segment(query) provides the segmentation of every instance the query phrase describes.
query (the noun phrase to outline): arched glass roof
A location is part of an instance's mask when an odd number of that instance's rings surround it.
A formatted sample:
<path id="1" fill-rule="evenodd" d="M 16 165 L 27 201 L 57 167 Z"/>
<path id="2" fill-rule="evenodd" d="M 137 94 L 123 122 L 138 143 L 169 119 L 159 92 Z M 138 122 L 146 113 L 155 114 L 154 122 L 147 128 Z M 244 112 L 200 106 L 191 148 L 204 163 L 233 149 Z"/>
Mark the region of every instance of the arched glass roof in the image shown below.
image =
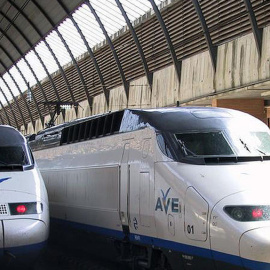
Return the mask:
<path id="1" fill-rule="evenodd" d="M 181 83 L 181 66 L 183 60 L 207 49 L 214 73 L 217 67 L 217 49 L 220 44 L 244 34 L 253 33 L 258 55 L 261 54 L 263 35 L 261 29 L 270 24 L 270 2 L 259 0 L 222 0 L 218 1 L 206 0 L 90 0 L 1 0 L 0 10 L 0 124 L 9 124 L 27 130 L 30 121 L 34 129 L 38 118 L 44 128 L 44 117 L 52 113 L 51 109 L 43 105 L 62 101 L 75 103 L 83 101 L 88 102 L 87 111 L 93 112 L 93 98 L 103 93 L 108 109 L 110 101 L 110 90 L 120 86 L 125 92 L 127 101 L 129 102 L 129 89 L 133 81 L 139 78 L 146 78 L 144 85 L 152 92 L 154 72 L 173 64 L 176 78 Z M 74 108 L 77 117 L 79 111 Z"/>
<path id="2" fill-rule="evenodd" d="M 71 18 L 67 17 L 53 30 L 35 45 L 24 55 L 21 53 L 20 48 L 15 48 L 17 53 L 21 54 L 16 65 L 11 66 L 8 73 L 2 71 L 3 79 L 0 79 L 0 101 L 4 105 L 13 99 L 9 87 L 16 97 L 20 94 L 18 88 L 23 92 L 37 84 L 37 80 L 41 81 L 50 75 L 60 70 L 60 68 L 70 64 L 74 59 L 78 59 L 88 51 L 82 36 L 83 35 L 88 45 L 92 50 L 106 43 L 106 37 L 95 17 L 89 7 L 90 4 L 100 19 L 108 35 L 112 40 L 118 31 L 128 31 L 127 24 L 115 0 L 89 0 L 89 4 L 83 3 L 76 8 L 75 12 L 72 13 Z M 129 19 L 134 25 L 139 18 L 151 10 L 151 2 L 144 0 L 120 0 L 121 3 Z M 20 12 L 18 9 L 13 19 L 9 17 L 9 8 L 16 10 L 16 6 L 12 5 L 12 1 L 7 1 L 6 6 L 6 14 L 2 13 L 2 21 L 5 21 L 7 25 L 5 29 L 1 29 L 2 33 L 0 39 L 4 39 L 10 30 L 18 32 L 18 41 L 25 43 L 29 43 L 26 37 L 16 24 L 16 20 Z M 24 22 L 27 27 L 32 28 L 31 23 L 26 23 L 26 12 L 24 15 L 23 10 L 28 8 L 29 1 L 25 1 L 20 7 L 22 11 L 20 15 L 20 20 Z M 64 11 L 67 1 L 62 1 L 57 1 Z M 46 21 L 45 11 L 42 8 L 38 11 L 42 14 L 44 12 L 42 20 Z M 165 0 L 155 0 L 156 5 L 160 5 Z M 10 61 L 15 61 L 12 57 L 8 55 Z M 33 0 L 31 5 L 36 4 Z M 47 18 L 47 23 L 51 23 Z"/>

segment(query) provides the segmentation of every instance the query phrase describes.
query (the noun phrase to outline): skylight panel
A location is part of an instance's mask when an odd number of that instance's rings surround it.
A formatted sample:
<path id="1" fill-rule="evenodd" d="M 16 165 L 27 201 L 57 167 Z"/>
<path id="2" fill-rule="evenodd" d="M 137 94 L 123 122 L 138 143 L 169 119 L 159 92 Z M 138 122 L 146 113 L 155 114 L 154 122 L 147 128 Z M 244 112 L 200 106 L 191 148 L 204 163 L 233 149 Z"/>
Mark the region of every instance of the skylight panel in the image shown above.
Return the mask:
<path id="1" fill-rule="evenodd" d="M 10 70 L 11 71 L 9 71 L 12 76 L 16 82 L 22 93 L 23 92 L 29 87 L 25 84 L 25 83 L 17 68 L 13 66 Z"/>
<path id="2" fill-rule="evenodd" d="M 58 28 L 59 31 L 63 36 L 74 57 L 77 57 L 81 55 L 87 51 L 82 39 L 81 39 L 80 35 L 74 25 L 70 19 L 66 19 Z"/>
<path id="3" fill-rule="evenodd" d="M 5 95 L 8 100 L 8 101 L 12 100 L 12 96 L 9 90 L 4 82 L 2 78 L 0 78 L 0 84 L 1 92 L 3 91 Z M 7 102 L 4 96 L 3 94 L 3 96 L 4 100 L 1 102 L 5 103 Z"/>
<path id="4" fill-rule="evenodd" d="M 30 86 L 30 87 L 36 84 L 38 82 L 35 79 L 33 74 L 26 63 L 24 59 L 21 59 L 18 63 L 17 65 L 21 72 L 28 82 Z"/>
<path id="5" fill-rule="evenodd" d="M 46 77 L 47 75 L 41 63 L 38 58 L 32 50 L 27 54 L 25 58 L 26 58 L 33 70 L 39 81 L 40 81 Z"/>
<path id="6" fill-rule="evenodd" d="M 99 43 L 105 40 L 105 37 L 99 25 L 95 19 L 94 15 L 91 12 L 88 6 L 84 4 L 75 12 L 76 13 L 76 18 L 74 13 L 74 15 L 74 16 L 80 27 L 87 41 L 91 48 L 92 48 Z M 78 13 L 81 17 L 77 16 Z"/>
<path id="7" fill-rule="evenodd" d="M 1 107 L 1 105 L 5 106 L 6 102 L 7 103 L 5 98 L 2 93 L 2 91 L 0 91 L 0 100 L 2 104 L 0 104 Z"/>
<path id="8" fill-rule="evenodd" d="M 45 44 L 45 42 L 43 41 L 36 46 L 36 50 L 42 60 L 47 68 L 49 73 L 51 74 L 57 71 L 58 70 L 58 66 L 51 53 Z"/>
<path id="9" fill-rule="evenodd" d="M 54 30 L 50 35 L 46 37 L 46 40 L 57 58 L 61 66 L 63 66 L 71 62 L 71 57 L 70 57 L 68 52 L 61 40 L 57 33 Z"/>
<path id="10" fill-rule="evenodd" d="M 99 1 L 95 0 L 91 1 L 91 4 L 95 10 L 103 24 L 109 35 L 111 35 L 118 31 L 124 26 L 126 25 L 124 18 L 120 14 L 115 12 L 114 9 L 114 5 L 109 1 L 107 1 L 106 7 L 105 9 L 104 5 L 101 5 Z"/>
<path id="11" fill-rule="evenodd" d="M 12 92 L 14 96 L 20 95 L 19 94 L 19 92 L 14 82 L 8 73 L 5 73 L 3 77 L 3 78 L 8 85 Z"/>

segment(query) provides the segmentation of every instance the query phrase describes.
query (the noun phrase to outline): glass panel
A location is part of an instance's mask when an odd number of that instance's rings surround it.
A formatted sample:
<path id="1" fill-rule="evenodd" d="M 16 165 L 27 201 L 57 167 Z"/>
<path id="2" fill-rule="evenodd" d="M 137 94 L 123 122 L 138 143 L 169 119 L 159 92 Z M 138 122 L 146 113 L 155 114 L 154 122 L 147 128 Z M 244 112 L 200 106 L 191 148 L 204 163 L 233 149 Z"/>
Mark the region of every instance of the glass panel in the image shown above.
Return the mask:
<path id="1" fill-rule="evenodd" d="M 65 47 L 60 38 L 56 32 L 57 31 L 52 31 L 49 36 L 46 37 L 46 40 L 50 46 L 52 50 L 56 56 L 62 67 L 72 61 L 71 60 L 71 59 L 68 52 Z"/>
<path id="2" fill-rule="evenodd" d="M 15 84 L 11 77 L 8 73 L 4 73 L 6 74 L 3 77 L 3 78 L 9 86 L 9 87 L 11 90 L 14 96 L 19 95 L 19 93 L 18 89 Z"/>
<path id="3" fill-rule="evenodd" d="M 180 144 L 183 150 L 187 156 L 210 156 L 223 155 L 221 156 L 228 155 L 233 155 L 234 153 L 226 140 L 221 132 L 207 132 L 203 133 L 194 133 L 180 134 L 176 134 L 176 137 Z"/>
<path id="4" fill-rule="evenodd" d="M 84 44 L 82 39 L 81 39 L 80 35 L 74 25 L 70 19 L 66 19 L 58 28 L 59 32 L 61 33 L 73 55 L 75 58 L 86 52 L 87 50 Z"/>
<path id="5" fill-rule="evenodd" d="M 33 74 L 29 68 L 27 64 L 24 60 L 25 59 L 21 59 L 18 63 L 17 65 L 20 70 L 21 71 L 23 75 L 26 79 L 30 86 L 30 87 L 36 84 L 37 82 L 34 77 Z"/>
<path id="6" fill-rule="evenodd" d="M 40 81 L 46 77 L 47 77 L 47 75 L 43 67 L 35 53 L 32 51 L 28 53 L 25 58 L 26 58 L 28 62 L 32 68 L 39 81 Z"/>
<path id="7" fill-rule="evenodd" d="M 233 145 L 237 150 L 237 154 L 240 155 L 250 155 L 254 156 L 263 155 L 270 155 L 270 135 L 268 132 L 264 132 L 262 131 L 258 132 L 246 131 L 247 132 L 237 133 L 231 133 L 232 141 Z"/>
<path id="8" fill-rule="evenodd" d="M 50 74 L 58 70 L 58 66 L 52 55 L 46 45 L 44 41 L 42 41 L 36 46 L 36 50 L 39 55 L 47 68 Z"/>
<path id="9" fill-rule="evenodd" d="M 12 97 L 10 92 L 6 85 L 2 79 L 0 79 L 0 87 L 1 91 L 0 89 L 1 93 L 3 91 L 5 95 L 8 100 L 8 101 L 12 100 Z M 4 101 L 5 103 L 7 102 L 5 98 L 4 99 L 2 102 Z"/>
<path id="10" fill-rule="evenodd" d="M 4 146 L 0 147 L 0 166 L 3 165 L 29 165 L 29 162 L 24 150 L 22 147 L 23 146 L 11 146 L 3 147 Z"/>
<path id="11" fill-rule="evenodd" d="M 28 88 L 24 81 L 22 76 L 20 74 L 17 68 L 13 66 L 10 70 L 10 73 L 14 79 L 21 90 L 21 92 L 24 92 Z"/>

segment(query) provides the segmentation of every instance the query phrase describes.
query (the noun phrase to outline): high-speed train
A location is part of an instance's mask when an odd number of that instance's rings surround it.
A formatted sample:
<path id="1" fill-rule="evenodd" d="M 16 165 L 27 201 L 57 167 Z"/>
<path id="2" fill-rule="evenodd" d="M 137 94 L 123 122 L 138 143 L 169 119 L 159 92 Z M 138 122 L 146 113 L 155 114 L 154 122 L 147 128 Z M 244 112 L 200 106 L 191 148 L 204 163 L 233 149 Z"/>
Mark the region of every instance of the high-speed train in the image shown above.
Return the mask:
<path id="1" fill-rule="evenodd" d="M 30 143 L 48 190 L 52 223 L 65 234 L 61 241 L 71 232 L 77 240 L 82 235 L 79 245 L 89 248 L 92 244 L 101 256 L 115 254 L 107 249 L 113 246 L 118 253 L 114 257 L 133 265 L 133 269 L 171 269 L 175 270 L 190 269 L 270 269 L 270 135 L 268 127 L 259 120 L 245 113 L 233 110 L 218 108 L 183 107 L 145 110 L 128 109 L 82 119 L 45 130 L 32 137 Z"/>
<path id="2" fill-rule="evenodd" d="M 35 260 L 46 245 L 49 232 L 49 213 L 47 192 L 42 178 L 34 160 L 26 140 L 17 130 L 9 126 L 0 125 L 0 257 L 1 269 L 4 267 L 33 265 Z"/>

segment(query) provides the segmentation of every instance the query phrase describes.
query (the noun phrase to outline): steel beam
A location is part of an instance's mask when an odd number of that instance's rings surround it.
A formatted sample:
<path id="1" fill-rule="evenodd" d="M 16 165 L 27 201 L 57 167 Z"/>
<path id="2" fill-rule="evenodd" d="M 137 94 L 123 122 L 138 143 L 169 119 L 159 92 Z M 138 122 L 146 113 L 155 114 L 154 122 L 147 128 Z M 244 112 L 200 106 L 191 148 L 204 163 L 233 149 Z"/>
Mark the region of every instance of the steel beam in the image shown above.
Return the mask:
<path id="1" fill-rule="evenodd" d="M 107 105 L 108 107 L 109 105 L 109 92 L 106 87 L 105 84 L 103 76 L 99 66 L 96 60 L 95 56 L 86 39 L 77 23 L 71 14 L 69 14 L 68 10 L 64 4 L 62 0 L 57 0 L 59 4 L 65 12 L 70 20 L 71 20 L 74 26 L 78 32 L 86 47 L 90 57 L 92 61 L 99 78 L 103 91 Z"/>
<path id="2" fill-rule="evenodd" d="M 33 75 L 40 89 L 42 94 L 45 101 L 47 102 L 47 98 L 43 88 L 36 75 L 28 61 L 20 49 L 15 43 L 14 41 L 10 39 L 8 35 L 2 30 L 0 28 L 0 33 L 5 36 L 7 40 L 8 40 L 21 56 L 23 58 L 29 69 Z M 34 100 L 34 96 L 33 94 L 33 98 Z M 51 116 L 51 113 L 50 114 Z"/>
<path id="3" fill-rule="evenodd" d="M 142 47 L 140 43 L 137 35 L 134 28 L 133 28 L 132 24 L 129 19 L 126 12 L 121 3 L 120 0 L 115 0 L 117 5 L 121 12 L 129 28 L 129 29 L 134 41 L 142 63 L 143 64 L 144 72 L 146 76 L 148 83 L 152 91 L 153 76 L 153 73 L 150 72 L 148 66 Z"/>
<path id="4" fill-rule="evenodd" d="M 9 24 L 13 26 L 23 38 L 26 42 L 28 44 L 29 48 L 32 48 L 32 50 L 35 54 L 42 66 L 45 71 L 46 74 L 49 79 L 52 86 L 54 90 L 54 92 L 59 102 L 60 100 L 58 93 L 56 89 L 56 87 L 51 76 L 48 71 L 47 68 L 34 47 L 35 44 L 32 44 L 26 35 L 9 19 L 5 14 L 0 11 L 0 15 L 2 15 L 9 23 Z"/>
<path id="5" fill-rule="evenodd" d="M 167 43 L 168 47 L 169 48 L 173 63 L 175 67 L 176 72 L 178 79 L 179 83 L 181 80 L 181 71 L 182 61 L 179 61 L 177 58 L 174 47 L 172 42 L 168 31 L 164 21 L 160 12 L 154 0 L 149 0 L 151 4 L 156 16 L 159 23 L 161 27 Z"/>
<path id="6" fill-rule="evenodd" d="M 4 121 L 1 114 L 0 115 L 1 124 L 4 124 Z"/>
<path id="7" fill-rule="evenodd" d="M 256 17 L 250 0 L 243 0 L 247 11 L 248 13 L 249 20 L 252 28 L 253 33 L 255 40 L 256 45 L 259 56 L 261 56 L 262 50 L 262 37 L 263 33 L 262 29 L 258 28 Z"/>
<path id="8" fill-rule="evenodd" d="M 5 99 L 12 114 L 16 125 L 16 127 L 19 131 L 20 129 L 20 125 L 19 127 L 18 122 L 14 112 L 10 104 L 8 99 L 7 98 L 7 97 L 1 87 L 0 86 L 0 91 L 3 95 Z"/>
<path id="9" fill-rule="evenodd" d="M 1 76 L 4 83 L 8 89 L 10 93 L 11 94 L 14 101 L 21 116 L 23 124 L 25 128 L 26 131 L 27 129 L 27 125 L 24 118 L 21 108 L 19 105 L 17 100 L 12 91 L 10 87 L 3 76 Z"/>
<path id="10" fill-rule="evenodd" d="M 0 100 L 1 109 L 2 108 L 3 109 L 8 123 L 11 127 L 12 126 L 11 122 L 5 108 Z"/>
<path id="11" fill-rule="evenodd" d="M 209 30 L 204 16 L 200 5 L 198 1 L 199 0 L 192 0 L 192 2 L 196 11 L 198 17 L 200 21 L 201 27 L 202 27 L 205 38 L 209 52 L 212 64 L 214 71 L 216 71 L 217 59 L 217 47 L 213 45 Z"/>
<path id="12" fill-rule="evenodd" d="M 0 48 L 6 55 L 10 60 L 11 62 L 15 63 L 14 66 L 17 70 L 24 81 L 24 82 L 27 87 L 28 83 L 25 77 L 17 65 L 16 62 L 11 56 L 8 52 L 9 51 L 5 50 L 1 45 Z M 44 128 L 44 119 L 38 106 L 37 102 L 33 93 L 31 89 L 32 88 L 27 89 L 30 91 L 33 98 L 34 103 L 40 118 L 43 126 Z M 35 130 L 35 123 L 33 126 Z"/>
<path id="13" fill-rule="evenodd" d="M 67 43 L 60 32 L 57 27 L 53 29 L 57 34 L 65 47 L 71 58 L 75 68 L 78 74 L 80 79 L 85 93 L 88 100 L 89 106 L 93 106 L 92 105 L 92 101 L 93 103 L 92 97 L 89 96 L 88 89 L 87 89 L 85 81 L 77 61 L 74 56 Z M 50 23 L 52 27 L 54 27 L 54 23 L 53 22 L 49 16 L 37 2 L 36 0 L 31 0 L 36 6 L 44 16 L 49 23 Z M 72 102 L 74 103 L 76 102 L 73 95 Z M 90 107 L 91 111 L 93 109 Z"/>
<path id="14" fill-rule="evenodd" d="M 89 8 L 94 16 L 102 31 L 111 50 L 117 66 L 118 68 L 119 73 L 123 84 L 127 99 L 128 101 L 129 95 L 129 84 L 126 79 L 125 76 L 121 63 L 118 56 L 115 48 L 112 41 L 109 36 L 105 28 L 95 10 L 91 4 L 89 0 L 85 0 L 85 3 Z"/>
<path id="15" fill-rule="evenodd" d="M 29 106 L 22 92 L 21 91 L 21 90 L 16 81 L 12 75 L 2 61 L 0 61 L 0 62 L 6 71 L 9 75 L 16 87 L 19 92 L 22 99 L 23 100 L 28 112 L 30 119 L 32 123 L 33 127 L 35 127 L 35 123 L 32 116 Z"/>
<path id="16" fill-rule="evenodd" d="M 16 3 L 10 1 L 10 0 L 6 0 L 19 11 L 21 16 L 25 17 L 24 18 L 31 26 L 36 32 L 43 41 L 46 46 L 53 57 L 63 78 L 65 82 L 67 89 L 73 102 L 75 102 L 74 96 L 71 88 L 69 84 L 68 80 L 62 67 L 58 59 L 54 53 L 52 49 L 46 40 L 47 39 L 44 39 L 42 34 L 38 28 L 36 26 L 28 17 L 23 11 L 24 10 L 20 10 Z M 77 116 L 77 109 L 75 109 L 76 114 Z M 46 14 L 43 15 L 46 17 Z M 36 7 L 39 8 L 39 6 Z M 43 11 L 41 10 L 40 10 L 41 12 Z"/>
<path id="17" fill-rule="evenodd" d="M 8 73 L 19 92 L 22 99 L 27 109 L 31 122 L 33 126 L 34 129 L 35 127 L 35 122 L 32 116 L 29 105 L 26 99 L 21 91 L 21 90 L 18 84 L 11 73 L 6 69 L 7 74 Z"/>

